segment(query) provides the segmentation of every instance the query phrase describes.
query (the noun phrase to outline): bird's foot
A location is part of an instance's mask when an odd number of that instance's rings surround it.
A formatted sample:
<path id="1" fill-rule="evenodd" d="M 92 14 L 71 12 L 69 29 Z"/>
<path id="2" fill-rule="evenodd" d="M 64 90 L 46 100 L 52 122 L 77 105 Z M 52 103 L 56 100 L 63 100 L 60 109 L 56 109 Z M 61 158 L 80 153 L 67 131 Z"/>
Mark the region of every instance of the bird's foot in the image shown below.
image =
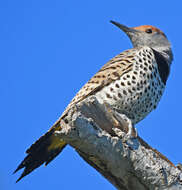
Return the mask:
<path id="1" fill-rule="evenodd" d="M 137 130 L 134 126 L 133 128 L 133 126 L 130 120 L 129 119 L 128 127 L 128 131 L 126 135 L 126 138 L 137 138 L 138 135 Z"/>

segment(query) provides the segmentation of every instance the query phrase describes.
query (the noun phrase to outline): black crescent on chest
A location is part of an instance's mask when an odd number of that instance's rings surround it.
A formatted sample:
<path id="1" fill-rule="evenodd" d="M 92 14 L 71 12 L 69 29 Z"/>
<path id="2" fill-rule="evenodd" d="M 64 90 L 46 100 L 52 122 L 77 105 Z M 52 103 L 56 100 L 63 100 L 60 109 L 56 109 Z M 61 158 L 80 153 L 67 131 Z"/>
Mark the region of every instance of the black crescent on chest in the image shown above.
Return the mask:
<path id="1" fill-rule="evenodd" d="M 168 78 L 170 70 L 169 66 L 166 60 L 163 55 L 162 55 L 158 52 L 156 50 L 152 49 L 155 57 L 156 63 L 157 61 L 158 69 L 162 82 L 166 85 L 166 82 Z"/>

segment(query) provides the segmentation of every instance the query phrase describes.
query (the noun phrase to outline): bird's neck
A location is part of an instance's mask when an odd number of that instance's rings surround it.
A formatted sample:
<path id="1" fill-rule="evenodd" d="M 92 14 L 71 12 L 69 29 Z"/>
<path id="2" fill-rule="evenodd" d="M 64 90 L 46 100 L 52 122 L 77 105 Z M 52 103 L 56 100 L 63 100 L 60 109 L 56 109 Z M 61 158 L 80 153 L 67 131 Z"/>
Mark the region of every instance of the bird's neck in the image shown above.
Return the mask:
<path id="1" fill-rule="evenodd" d="M 168 47 L 165 46 L 163 47 L 153 47 L 153 49 L 160 53 L 165 59 L 167 62 L 169 66 L 170 66 L 173 59 L 173 55 L 172 52 L 171 47 L 166 46 Z"/>

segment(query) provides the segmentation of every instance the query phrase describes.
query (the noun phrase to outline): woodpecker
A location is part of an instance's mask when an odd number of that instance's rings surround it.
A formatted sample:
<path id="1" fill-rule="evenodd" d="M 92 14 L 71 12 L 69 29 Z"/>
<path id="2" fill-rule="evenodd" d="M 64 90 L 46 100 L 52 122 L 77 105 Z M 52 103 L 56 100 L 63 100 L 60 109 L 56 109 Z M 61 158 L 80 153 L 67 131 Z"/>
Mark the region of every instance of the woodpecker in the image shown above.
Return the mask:
<path id="1" fill-rule="evenodd" d="M 50 129 L 50 130 L 41 137 L 26 151 L 27 155 L 15 171 L 16 172 L 24 167 L 24 170 L 18 181 L 38 167 L 43 164 L 47 165 L 51 161 L 60 153 L 67 144 L 65 141 L 54 135 L 56 132 L 61 130 L 60 122 L 65 116 L 70 108 L 76 104 L 82 101 L 93 94 L 102 105 L 105 101 L 114 110 L 124 115 L 131 120 L 132 125 L 134 125 L 143 119 L 153 110 L 157 107 L 165 88 L 168 77 L 170 72 L 170 68 L 173 57 L 170 43 L 164 33 L 159 29 L 150 25 L 144 25 L 136 27 L 128 27 L 112 20 L 111 23 L 115 25 L 125 33 L 126 33 L 132 42 L 133 48 L 132 48 L 121 53 L 113 58 L 102 67 L 80 90 L 72 100 L 61 116 Z"/>

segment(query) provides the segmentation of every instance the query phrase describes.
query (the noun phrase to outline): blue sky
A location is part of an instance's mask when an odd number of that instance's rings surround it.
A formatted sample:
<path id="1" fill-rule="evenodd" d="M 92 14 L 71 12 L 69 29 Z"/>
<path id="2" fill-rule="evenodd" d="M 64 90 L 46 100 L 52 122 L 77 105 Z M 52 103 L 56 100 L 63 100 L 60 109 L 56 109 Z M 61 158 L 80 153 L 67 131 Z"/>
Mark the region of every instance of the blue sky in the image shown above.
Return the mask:
<path id="1" fill-rule="evenodd" d="M 69 190 L 70 189 L 114 189 L 114 187 L 108 182 L 96 171 L 83 161 L 71 147 L 67 147 L 52 163 L 46 167 L 41 167 L 25 178 L 16 185 L 15 182 L 20 173 L 12 175 L 13 171 L 25 155 L 25 150 L 51 126 L 61 114 L 69 102 L 75 94 L 87 80 L 95 74 L 100 68 L 104 64 L 111 58 L 125 49 L 131 48 L 131 44 L 126 35 L 113 25 L 108 22 L 112 19 L 129 26 L 135 26 L 145 24 L 157 26 L 165 32 L 172 44 L 174 55 L 174 61 L 172 65 L 171 72 L 167 85 L 166 90 L 157 109 L 153 112 L 144 120 L 137 125 L 139 135 L 151 145 L 169 158 L 175 164 L 182 161 L 182 153 L 181 149 L 182 145 L 181 137 L 182 133 L 181 121 L 182 93 L 181 76 L 182 66 L 181 62 L 182 48 L 181 49 L 182 39 L 181 35 L 182 29 L 181 22 L 182 18 L 181 7 L 181 2 L 176 0 L 170 1 L 159 0 L 147 1 L 122 1 L 118 0 L 112 1 L 100 1 L 94 0 L 90 1 L 80 0 L 54 0 L 50 1 L 44 0 L 31 0 L 27 1 L 19 0 L 2 0 L 0 3 L 0 80 L 0 108 L 1 134 L 0 143 L 1 147 L 0 166 L 0 189 L 5 190 L 23 190 L 42 189 L 46 190 L 55 189 Z"/>

